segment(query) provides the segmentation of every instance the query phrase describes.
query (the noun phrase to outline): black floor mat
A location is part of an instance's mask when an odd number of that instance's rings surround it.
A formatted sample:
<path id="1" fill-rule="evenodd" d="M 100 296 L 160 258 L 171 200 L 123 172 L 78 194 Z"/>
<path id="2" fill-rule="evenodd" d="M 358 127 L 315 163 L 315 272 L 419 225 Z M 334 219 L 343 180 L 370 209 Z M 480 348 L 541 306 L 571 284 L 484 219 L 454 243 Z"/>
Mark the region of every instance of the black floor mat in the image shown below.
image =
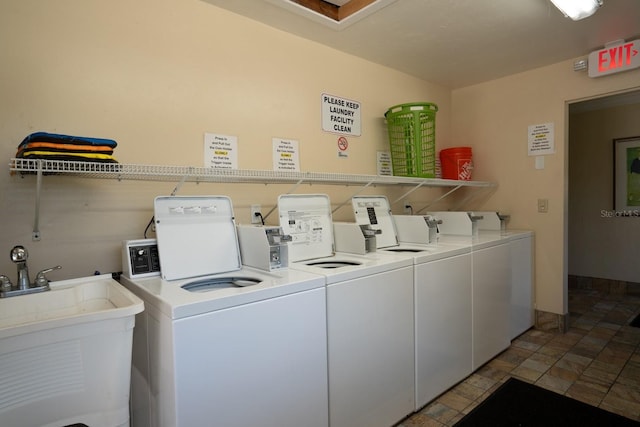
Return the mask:
<path id="1" fill-rule="evenodd" d="M 639 315 L 635 317 L 629 325 L 633 327 L 640 327 L 640 313 Z"/>
<path id="2" fill-rule="evenodd" d="M 640 423 L 632 420 L 542 388 L 511 377 L 490 396 L 457 423 L 455 427 L 470 427 L 475 426 L 490 427 L 505 427 L 510 426 L 527 427 L 572 426 L 581 427 L 590 426 L 605 427 L 640 426 Z"/>

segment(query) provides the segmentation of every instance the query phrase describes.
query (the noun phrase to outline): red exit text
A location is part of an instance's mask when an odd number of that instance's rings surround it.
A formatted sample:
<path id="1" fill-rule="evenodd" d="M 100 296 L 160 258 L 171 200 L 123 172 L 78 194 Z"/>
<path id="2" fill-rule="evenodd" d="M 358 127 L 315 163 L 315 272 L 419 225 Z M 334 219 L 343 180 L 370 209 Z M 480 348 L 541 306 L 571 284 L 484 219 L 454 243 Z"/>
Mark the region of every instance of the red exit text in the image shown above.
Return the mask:
<path id="1" fill-rule="evenodd" d="M 627 42 L 613 46 L 608 46 L 603 49 L 593 52 L 589 56 L 589 77 L 595 77 L 625 71 L 640 67 L 640 40 L 636 40 L 631 42 Z"/>

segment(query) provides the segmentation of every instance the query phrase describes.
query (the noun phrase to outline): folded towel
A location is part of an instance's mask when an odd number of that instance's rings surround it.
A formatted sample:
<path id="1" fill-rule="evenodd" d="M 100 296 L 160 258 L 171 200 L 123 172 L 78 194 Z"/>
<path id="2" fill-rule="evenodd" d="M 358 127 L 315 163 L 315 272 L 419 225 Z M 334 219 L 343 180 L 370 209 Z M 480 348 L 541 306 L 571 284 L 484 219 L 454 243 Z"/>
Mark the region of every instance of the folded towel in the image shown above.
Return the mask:
<path id="1" fill-rule="evenodd" d="M 90 153 L 113 154 L 113 148 L 105 145 L 98 146 L 90 145 L 61 144 L 46 142 L 30 142 L 19 147 L 16 157 L 22 157 L 23 153 L 27 153 L 33 151 L 42 151 L 63 152 Z"/>
<path id="2" fill-rule="evenodd" d="M 28 151 L 22 153 L 22 155 L 17 158 L 36 159 L 61 160 L 72 161 L 104 162 L 109 163 L 118 163 L 116 159 L 112 156 L 107 154 L 91 153 L 58 152 L 44 151 Z"/>
<path id="3" fill-rule="evenodd" d="M 117 145 L 116 141 L 109 139 L 66 135 L 43 132 L 36 132 L 27 136 L 18 146 L 16 158 L 71 161 L 84 162 L 113 163 L 118 164 L 117 160 L 112 156 L 114 149 Z"/>
<path id="4" fill-rule="evenodd" d="M 46 142 L 66 144 L 100 146 L 107 146 L 113 149 L 117 146 L 116 141 L 109 139 L 87 137 L 66 135 L 43 132 L 37 132 L 29 135 L 19 144 L 18 148 L 19 148 L 31 142 Z"/>

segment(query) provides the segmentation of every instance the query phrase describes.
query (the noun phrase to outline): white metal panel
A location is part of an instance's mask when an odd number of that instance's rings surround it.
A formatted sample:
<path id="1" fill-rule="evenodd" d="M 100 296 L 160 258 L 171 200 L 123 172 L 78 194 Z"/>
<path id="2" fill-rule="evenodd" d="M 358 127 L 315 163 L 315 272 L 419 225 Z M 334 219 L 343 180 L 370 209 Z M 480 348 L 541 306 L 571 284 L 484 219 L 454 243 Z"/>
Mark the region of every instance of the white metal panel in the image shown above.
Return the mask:
<path id="1" fill-rule="evenodd" d="M 400 269 L 327 286 L 327 305 L 328 315 L 330 423 L 331 427 L 389 427 L 414 410 L 414 388 L 413 277 L 412 266 Z"/>
<path id="2" fill-rule="evenodd" d="M 415 265 L 415 325 L 416 347 L 416 402 L 415 409 L 418 410 L 430 401 L 472 373 L 472 365 L 471 270 L 471 253 Z"/>
<path id="3" fill-rule="evenodd" d="M 473 371 L 510 346 L 509 336 L 511 279 L 510 256 L 508 241 L 503 243 L 479 250 L 472 250 L 472 302 L 473 360 Z"/>
<path id="4" fill-rule="evenodd" d="M 206 196 L 202 197 L 188 196 L 172 196 L 170 197 L 157 197 L 154 202 L 154 213 L 159 253 L 163 278 L 170 280 L 214 274 L 241 269 L 241 262 L 231 200 L 224 196 Z"/>
<path id="5" fill-rule="evenodd" d="M 427 244 L 435 242 L 430 242 L 430 232 L 425 217 L 421 215 L 393 215 L 392 217 L 396 228 L 398 241 L 405 243 Z"/>
<path id="6" fill-rule="evenodd" d="M 330 201 L 328 195 L 318 194 L 309 195 L 281 195 L 278 199 L 279 225 L 283 228 L 283 233 L 292 237 L 289 249 L 289 257 L 291 262 L 331 256 L 334 251 L 334 240 Z"/>
<path id="7" fill-rule="evenodd" d="M 464 211 L 435 211 L 429 213 L 443 222 L 438 225 L 439 233 L 446 235 L 451 235 L 474 236 L 478 234 L 476 232 L 477 228 L 472 220 L 469 213 Z"/>
<path id="8" fill-rule="evenodd" d="M 328 423 L 327 359 L 325 299 L 325 287 L 269 300 L 223 310 L 174 322 L 174 331 L 176 415 L 178 427 L 209 426 L 240 427 L 252 426 L 273 427 L 326 427 Z"/>
<path id="9" fill-rule="evenodd" d="M 527 330 L 534 325 L 533 286 L 533 236 L 513 239 L 510 241 L 512 278 L 511 289 L 511 309 L 510 338 L 513 339 Z"/>
<path id="10" fill-rule="evenodd" d="M 471 215 L 478 217 L 483 217 L 476 221 L 479 230 L 485 230 L 500 231 L 502 226 L 502 222 L 499 215 L 497 211 L 474 211 Z"/>
<path id="11" fill-rule="evenodd" d="M 370 225 L 372 229 L 381 231 L 376 237 L 377 248 L 383 248 L 398 245 L 396 226 L 393 219 L 389 202 L 386 196 L 356 196 L 352 198 L 352 205 L 356 223 L 361 224 Z"/>

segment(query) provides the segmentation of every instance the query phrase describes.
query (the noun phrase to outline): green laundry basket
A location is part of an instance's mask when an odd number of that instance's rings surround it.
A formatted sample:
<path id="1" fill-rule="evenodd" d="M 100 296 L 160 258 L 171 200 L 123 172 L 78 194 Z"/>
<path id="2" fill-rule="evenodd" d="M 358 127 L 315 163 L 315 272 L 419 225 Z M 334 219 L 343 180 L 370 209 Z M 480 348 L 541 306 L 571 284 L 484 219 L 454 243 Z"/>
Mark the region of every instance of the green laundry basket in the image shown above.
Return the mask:
<path id="1" fill-rule="evenodd" d="M 432 103 L 408 103 L 390 107 L 384 115 L 387 121 L 393 172 L 395 176 L 419 177 L 424 178 L 434 178 L 436 154 L 435 143 L 435 117 L 439 107 Z"/>

